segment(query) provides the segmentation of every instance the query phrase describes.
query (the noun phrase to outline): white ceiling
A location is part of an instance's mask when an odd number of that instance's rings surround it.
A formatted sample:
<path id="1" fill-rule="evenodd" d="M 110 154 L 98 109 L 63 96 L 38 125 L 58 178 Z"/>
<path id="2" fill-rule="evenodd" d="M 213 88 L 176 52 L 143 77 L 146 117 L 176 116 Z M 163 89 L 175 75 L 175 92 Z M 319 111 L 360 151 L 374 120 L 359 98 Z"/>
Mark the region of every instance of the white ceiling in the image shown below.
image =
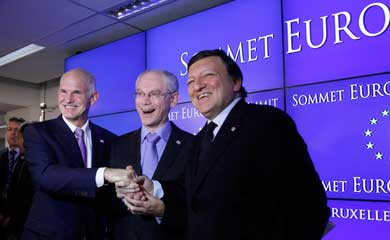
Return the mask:
<path id="1" fill-rule="evenodd" d="M 27 45 L 33 43 L 45 46 L 46 49 L 16 61 L 0 67 L 0 78 L 22 81 L 37 84 L 57 78 L 63 73 L 64 59 L 75 54 L 76 52 L 88 50 L 109 42 L 125 37 L 200 11 L 213 7 L 232 0 L 178 0 L 166 5 L 127 19 L 116 20 L 106 15 L 105 11 L 121 3 L 133 1 L 113 0 L 0 0 L 0 57 Z"/>

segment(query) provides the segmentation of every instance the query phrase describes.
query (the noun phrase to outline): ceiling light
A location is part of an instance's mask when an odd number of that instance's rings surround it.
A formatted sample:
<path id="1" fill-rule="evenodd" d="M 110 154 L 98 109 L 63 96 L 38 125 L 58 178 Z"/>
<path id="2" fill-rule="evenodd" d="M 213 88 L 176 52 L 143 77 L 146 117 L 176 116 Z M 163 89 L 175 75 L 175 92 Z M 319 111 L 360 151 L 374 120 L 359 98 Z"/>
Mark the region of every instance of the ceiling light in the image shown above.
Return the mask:
<path id="1" fill-rule="evenodd" d="M 17 60 L 24 57 L 39 51 L 45 48 L 45 47 L 34 44 L 29 44 L 31 45 L 26 46 L 8 54 L 0 58 L 0 66 L 2 66 L 9 63 Z"/>
<path id="2" fill-rule="evenodd" d="M 117 19 L 121 19 L 127 17 L 136 15 L 146 11 L 169 3 L 174 1 L 176 0 L 131 0 L 133 1 L 128 1 L 121 5 L 107 11 L 108 15 Z"/>

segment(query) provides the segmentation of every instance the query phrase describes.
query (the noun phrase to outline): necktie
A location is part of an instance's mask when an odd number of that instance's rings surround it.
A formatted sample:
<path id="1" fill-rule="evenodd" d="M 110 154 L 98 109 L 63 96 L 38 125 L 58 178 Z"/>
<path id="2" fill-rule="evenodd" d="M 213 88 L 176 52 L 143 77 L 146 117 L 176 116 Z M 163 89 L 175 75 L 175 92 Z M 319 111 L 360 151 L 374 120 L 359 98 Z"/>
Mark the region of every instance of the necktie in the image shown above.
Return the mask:
<path id="1" fill-rule="evenodd" d="M 151 179 L 152 179 L 154 173 L 157 167 L 158 163 L 158 156 L 156 144 L 160 140 L 160 136 L 155 133 L 149 133 L 146 137 L 146 143 L 145 152 L 142 170 L 144 175 Z"/>
<path id="2" fill-rule="evenodd" d="M 14 150 L 12 150 L 8 153 L 10 153 L 9 158 L 8 172 L 7 175 L 6 190 L 8 191 L 10 186 L 13 173 L 14 168 L 16 163 L 16 153 L 18 153 Z"/>
<path id="3" fill-rule="evenodd" d="M 87 153 L 86 146 L 84 140 L 84 131 L 80 128 L 76 128 L 75 132 L 75 136 L 77 140 L 79 147 L 80 150 L 82 155 L 84 166 L 87 167 Z"/>
<path id="4" fill-rule="evenodd" d="M 199 146 L 198 151 L 198 165 L 196 169 L 199 170 L 203 164 L 203 161 L 205 161 L 206 155 L 209 152 L 212 141 L 214 136 L 213 133 L 214 130 L 217 126 L 218 125 L 213 122 L 209 122 L 202 130 L 202 137 L 201 137 Z"/>

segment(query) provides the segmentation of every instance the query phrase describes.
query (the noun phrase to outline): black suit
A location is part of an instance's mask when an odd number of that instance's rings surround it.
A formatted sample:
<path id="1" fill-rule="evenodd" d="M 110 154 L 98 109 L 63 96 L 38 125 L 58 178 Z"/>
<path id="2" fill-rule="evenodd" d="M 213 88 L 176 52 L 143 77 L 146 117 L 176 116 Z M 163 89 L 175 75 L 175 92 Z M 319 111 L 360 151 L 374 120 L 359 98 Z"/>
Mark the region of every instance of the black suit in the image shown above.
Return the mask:
<path id="1" fill-rule="evenodd" d="M 142 215 L 133 215 L 125 208 L 123 203 L 119 200 L 115 198 L 114 205 L 117 211 L 113 214 L 112 229 L 113 239 L 143 240 L 174 239 L 183 239 L 184 233 L 185 221 L 174 225 L 165 225 L 163 221 L 160 226 L 156 221 L 155 217 Z M 181 130 L 171 123 L 172 129 L 171 134 L 162 155 L 152 179 L 163 181 L 171 181 L 176 180 L 183 175 L 186 162 L 184 157 L 182 156 L 183 152 L 187 152 L 185 148 L 191 144 L 193 137 L 192 135 Z M 140 147 L 141 141 L 141 129 L 131 132 L 120 137 L 113 143 L 111 155 L 111 167 L 116 168 L 124 168 L 130 164 L 134 167 L 138 175 L 142 175 Z M 186 214 L 178 210 L 175 214 Z M 182 206 L 180 209 L 183 210 Z"/>
<path id="2" fill-rule="evenodd" d="M 89 239 L 103 239 L 105 234 L 105 226 L 102 207 L 99 203 L 103 189 L 96 187 L 96 176 L 97 168 L 108 165 L 110 145 L 115 136 L 106 130 L 90 122 L 89 124 L 92 140 L 92 168 L 85 168 L 80 150 L 75 136 L 60 115 L 57 119 L 28 125 L 23 132 L 26 151 L 26 160 L 28 161 L 35 192 L 23 235 L 23 239 L 58 239 L 69 240 L 84 239 L 85 235 Z"/>
<path id="3" fill-rule="evenodd" d="M 196 240 L 243 240 L 247 239 L 278 240 L 319 240 L 329 218 L 329 210 L 326 204 L 326 197 L 322 185 L 309 156 L 305 143 L 298 133 L 292 120 L 283 112 L 275 108 L 248 104 L 243 101 L 239 101 L 229 114 L 212 143 L 210 151 L 200 165 L 196 176 L 194 170 L 197 160 L 197 147 L 204 132 L 196 135 L 195 146 L 188 155 L 190 158 L 186 174 L 185 186 L 188 209 L 188 229 L 187 239 Z M 167 213 L 170 208 L 175 208 L 177 194 L 178 190 L 171 184 L 162 184 L 165 194 L 163 199 L 166 205 Z M 176 216 L 166 215 L 166 221 L 175 221 Z"/>
<path id="4" fill-rule="evenodd" d="M 25 159 L 23 154 L 19 154 L 15 165 L 12 174 L 9 187 L 6 195 L 4 194 L 6 190 L 6 184 L 9 167 L 9 151 L 8 149 L 1 153 L 0 154 L 0 193 L 3 193 L 0 200 L 0 213 L 6 217 L 10 217 L 10 221 L 7 228 L 3 233 L 6 232 L 8 236 L 20 237 L 31 203 L 32 195 L 32 189 L 30 176 Z"/>

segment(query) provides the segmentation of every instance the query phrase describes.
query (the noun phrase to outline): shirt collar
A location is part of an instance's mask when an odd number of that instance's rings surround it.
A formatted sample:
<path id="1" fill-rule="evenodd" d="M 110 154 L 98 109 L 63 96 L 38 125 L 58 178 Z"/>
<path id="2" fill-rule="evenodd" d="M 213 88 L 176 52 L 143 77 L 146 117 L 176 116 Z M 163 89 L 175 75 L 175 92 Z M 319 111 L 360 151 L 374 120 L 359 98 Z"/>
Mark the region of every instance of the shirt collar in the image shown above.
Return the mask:
<path id="1" fill-rule="evenodd" d="M 11 151 L 15 151 L 16 153 L 16 155 L 18 155 L 20 151 L 21 150 L 17 147 L 15 148 L 9 148 L 8 150 L 9 154 Z"/>
<path id="2" fill-rule="evenodd" d="M 163 141 L 166 142 L 168 141 L 171 131 L 171 123 L 168 121 L 165 123 L 159 128 L 155 131 L 153 132 L 160 136 Z M 142 126 L 141 131 L 141 142 L 143 143 L 147 134 L 151 132 L 144 126 Z"/>
<path id="3" fill-rule="evenodd" d="M 219 129 L 222 125 L 226 119 L 228 115 L 232 109 L 238 102 L 241 98 L 239 97 L 237 98 L 236 98 L 220 113 L 213 119 L 207 121 L 208 123 L 212 121 L 217 124 L 217 128 Z"/>
<path id="4" fill-rule="evenodd" d="M 69 127 L 73 134 L 75 131 L 78 127 L 73 124 L 62 115 L 62 117 L 67 126 Z M 85 124 L 80 128 L 85 132 L 89 130 L 89 120 L 87 120 Z"/>

